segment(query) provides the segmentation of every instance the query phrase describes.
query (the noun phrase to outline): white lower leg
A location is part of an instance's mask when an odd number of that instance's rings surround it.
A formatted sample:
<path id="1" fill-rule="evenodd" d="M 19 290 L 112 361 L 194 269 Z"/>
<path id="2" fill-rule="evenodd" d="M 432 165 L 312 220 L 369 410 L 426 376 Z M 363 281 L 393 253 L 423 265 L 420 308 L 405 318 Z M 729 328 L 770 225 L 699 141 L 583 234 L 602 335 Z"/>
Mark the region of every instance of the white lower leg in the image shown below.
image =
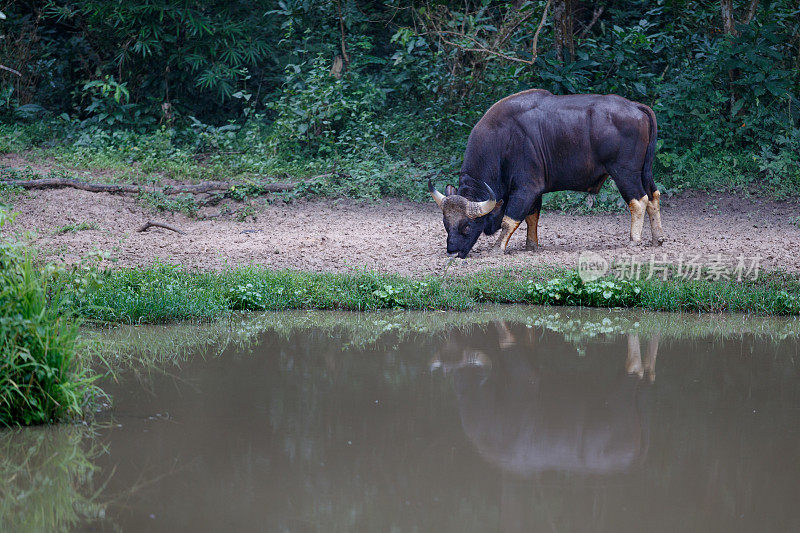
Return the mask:
<path id="1" fill-rule="evenodd" d="M 660 209 L 660 192 L 656 190 L 653 194 L 653 199 L 648 201 L 647 206 L 647 211 L 650 221 L 653 243 L 660 246 L 664 240 L 663 230 L 661 222 Z"/>
<path id="2" fill-rule="evenodd" d="M 634 199 L 630 201 L 628 205 L 631 215 L 631 228 L 630 239 L 632 243 L 637 244 L 641 242 L 641 237 L 644 219 L 644 215 L 648 202 L 648 197 L 644 196 L 641 200 Z"/>
<path id="3" fill-rule="evenodd" d="M 514 232 L 520 224 L 520 221 L 517 221 L 507 216 L 504 216 L 501 223 L 501 228 L 500 235 L 498 239 L 498 248 L 502 253 L 506 253 L 506 250 L 509 240 Z"/>

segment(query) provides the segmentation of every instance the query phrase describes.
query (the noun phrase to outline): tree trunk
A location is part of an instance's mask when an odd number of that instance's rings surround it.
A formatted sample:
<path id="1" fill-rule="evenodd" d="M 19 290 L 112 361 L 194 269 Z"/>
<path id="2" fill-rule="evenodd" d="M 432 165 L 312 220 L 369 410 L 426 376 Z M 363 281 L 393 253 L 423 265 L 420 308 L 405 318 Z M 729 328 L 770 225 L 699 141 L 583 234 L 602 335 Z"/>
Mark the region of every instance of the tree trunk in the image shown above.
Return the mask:
<path id="1" fill-rule="evenodd" d="M 748 25 L 754 17 L 758 8 L 759 0 L 751 0 L 749 8 L 746 16 L 743 22 Z"/>
<path id="2" fill-rule="evenodd" d="M 557 60 L 564 61 L 567 57 L 571 60 L 574 56 L 573 23 L 573 17 L 572 0 L 554 0 L 553 5 L 554 38 Z"/>
<path id="3" fill-rule="evenodd" d="M 736 32 L 735 27 L 735 22 L 733 8 L 733 0 L 721 0 L 721 13 L 723 24 L 723 28 L 726 35 L 735 35 Z"/>
<path id="4" fill-rule="evenodd" d="M 721 14 L 724 32 L 730 39 L 738 35 L 733 4 L 733 0 L 720 0 Z M 735 69 L 731 69 L 728 73 L 729 79 L 730 97 L 729 108 L 733 112 L 733 107 L 738 97 L 735 88 L 735 83 L 739 76 L 739 72 Z M 743 24 L 749 24 L 755 16 L 758 6 L 760 0 L 750 0 L 748 10 L 743 19 Z M 735 114 L 731 111 L 731 119 L 735 118 Z"/>

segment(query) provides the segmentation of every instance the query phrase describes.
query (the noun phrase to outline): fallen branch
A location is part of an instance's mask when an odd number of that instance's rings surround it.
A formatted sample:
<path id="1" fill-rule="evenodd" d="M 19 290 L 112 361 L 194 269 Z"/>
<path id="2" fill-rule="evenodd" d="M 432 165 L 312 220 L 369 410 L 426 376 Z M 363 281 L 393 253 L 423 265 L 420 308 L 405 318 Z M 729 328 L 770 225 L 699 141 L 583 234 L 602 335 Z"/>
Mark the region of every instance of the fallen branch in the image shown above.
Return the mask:
<path id="1" fill-rule="evenodd" d="M 534 63 L 538 56 L 538 41 L 540 33 L 545 23 L 548 11 L 551 4 L 551 0 L 547 0 L 547 2 L 544 8 L 541 19 L 534 34 L 532 44 L 532 63 Z"/>
<path id="2" fill-rule="evenodd" d="M 595 24 L 604 11 L 604 5 L 593 11 L 593 16 L 590 22 L 584 29 L 580 34 L 578 38 L 580 40 L 584 38 Z"/>
<path id="3" fill-rule="evenodd" d="M 23 75 L 18 71 L 14 69 L 1 64 L 0 65 L 0 70 L 4 70 L 12 73 L 20 77 Z"/>
<path id="4" fill-rule="evenodd" d="M 137 229 L 137 232 L 143 232 L 152 227 L 158 227 L 173 231 L 182 235 L 186 235 L 186 233 L 179 229 L 165 223 L 158 222 L 152 221 L 147 221 L 144 225 Z"/>
<path id="5" fill-rule="evenodd" d="M 2 184 L 30 189 L 67 188 L 73 188 L 90 192 L 105 192 L 115 194 L 137 194 L 145 192 L 166 194 L 170 195 L 187 193 L 192 194 L 199 194 L 211 192 L 224 192 L 236 187 L 256 186 L 265 192 L 286 192 L 295 189 L 299 183 L 242 183 L 208 182 L 195 185 L 182 185 L 158 187 L 152 186 L 144 186 L 129 184 L 113 184 L 91 183 L 65 178 L 44 178 L 33 180 L 0 180 Z M 311 179 L 317 179 L 327 177 L 323 175 Z"/>

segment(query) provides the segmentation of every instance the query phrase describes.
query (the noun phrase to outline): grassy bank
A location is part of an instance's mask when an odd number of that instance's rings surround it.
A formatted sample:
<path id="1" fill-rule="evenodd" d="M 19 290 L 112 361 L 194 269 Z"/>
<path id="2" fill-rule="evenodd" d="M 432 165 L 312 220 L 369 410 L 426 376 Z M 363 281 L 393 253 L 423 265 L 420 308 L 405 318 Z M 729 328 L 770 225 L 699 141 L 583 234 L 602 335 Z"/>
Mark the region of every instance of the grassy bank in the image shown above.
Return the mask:
<path id="1" fill-rule="evenodd" d="M 51 283 L 49 277 L 34 265 L 29 257 L 12 246 L 0 243 L 0 427 L 17 424 L 26 425 L 52 422 L 65 417 L 80 416 L 89 397 L 96 392 L 90 373 L 82 367 L 77 359 L 78 345 L 78 329 L 76 319 L 57 287 Z M 4 222 L 0 211 L 0 228 Z"/>
<path id="2" fill-rule="evenodd" d="M 742 312 L 767 315 L 800 315 L 800 280 L 785 274 L 767 274 L 756 280 L 650 280 L 628 281 L 605 279 L 584 283 L 573 269 L 552 268 L 518 271 L 487 271 L 474 275 L 453 278 L 431 277 L 416 279 L 364 271 L 342 274 L 327 274 L 290 271 L 274 271 L 254 267 L 233 269 L 222 272 L 190 272 L 176 266 L 156 265 L 146 269 L 125 269 L 101 272 L 93 271 L 81 276 L 67 276 L 68 305 L 75 313 L 89 320 L 128 323 L 156 323 L 179 319 L 211 319 L 233 311 L 304 309 L 333 309 L 363 311 L 394 308 L 415 309 L 467 310 L 481 303 L 515 303 L 596 307 L 629 307 L 663 311 Z"/>

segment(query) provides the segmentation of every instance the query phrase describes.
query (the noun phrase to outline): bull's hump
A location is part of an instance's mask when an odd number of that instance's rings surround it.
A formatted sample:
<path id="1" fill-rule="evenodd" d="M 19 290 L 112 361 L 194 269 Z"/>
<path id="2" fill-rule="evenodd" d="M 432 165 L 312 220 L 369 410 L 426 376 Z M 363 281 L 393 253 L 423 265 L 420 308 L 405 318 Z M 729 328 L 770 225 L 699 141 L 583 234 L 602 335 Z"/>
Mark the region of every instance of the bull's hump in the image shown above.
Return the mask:
<path id="1" fill-rule="evenodd" d="M 490 107 L 479 122 L 501 120 L 511 115 L 522 113 L 536 107 L 542 97 L 553 96 L 549 91 L 542 89 L 529 89 L 508 96 L 498 101 Z"/>

